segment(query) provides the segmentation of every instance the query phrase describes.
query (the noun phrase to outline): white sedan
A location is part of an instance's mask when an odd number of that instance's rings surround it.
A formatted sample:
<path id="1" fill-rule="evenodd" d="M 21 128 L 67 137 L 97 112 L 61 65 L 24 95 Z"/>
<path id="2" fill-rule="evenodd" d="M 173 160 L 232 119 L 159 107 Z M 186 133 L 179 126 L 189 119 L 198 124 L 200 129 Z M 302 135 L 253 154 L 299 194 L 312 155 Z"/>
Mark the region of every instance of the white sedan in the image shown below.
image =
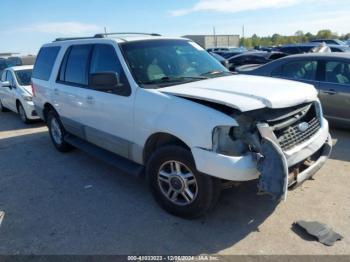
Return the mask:
<path id="1" fill-rule="evenodd" d="M 10 67 L 4 70 L 1 77 L 0 90 L 0 111 L 5 111 L 10 110 L 14 112 L 18 113 L 21 119 L 24 123 L 28 123 L 32 120 L 40 119 L 39 118 L 34 108 L 34 104 L 32 100 L 33 93 L 31 87 L 31 78 L 32 74 L 33 66 L 17 66 L 13 67 Z"/>

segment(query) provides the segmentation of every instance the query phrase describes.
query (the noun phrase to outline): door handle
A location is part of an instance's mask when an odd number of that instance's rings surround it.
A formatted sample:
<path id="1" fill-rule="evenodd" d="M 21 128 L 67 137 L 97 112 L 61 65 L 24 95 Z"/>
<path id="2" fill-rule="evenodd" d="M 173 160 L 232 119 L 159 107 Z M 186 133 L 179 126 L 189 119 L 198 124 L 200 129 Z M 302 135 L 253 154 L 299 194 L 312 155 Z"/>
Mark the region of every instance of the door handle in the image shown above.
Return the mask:
<path id="1" fill-rule="evenodd" d="M 59 90 L 57 88 L 53 88 L 55 89 L 53 90 L 55 95 L 58 95 L 59 94 Z"/>
<path id="2" fill-rule="evenodd" d="M 94 98 L 91 96 L 87 96 L 86 98 L 88 103 L 93 103 L 94 102 Z"/>
<path id="3" fill-rule="evenodd" d="M 333 89 L 328 90 L 322 91 L 325 93 L 331 95 L 337 94 L 337 92 Z"/>

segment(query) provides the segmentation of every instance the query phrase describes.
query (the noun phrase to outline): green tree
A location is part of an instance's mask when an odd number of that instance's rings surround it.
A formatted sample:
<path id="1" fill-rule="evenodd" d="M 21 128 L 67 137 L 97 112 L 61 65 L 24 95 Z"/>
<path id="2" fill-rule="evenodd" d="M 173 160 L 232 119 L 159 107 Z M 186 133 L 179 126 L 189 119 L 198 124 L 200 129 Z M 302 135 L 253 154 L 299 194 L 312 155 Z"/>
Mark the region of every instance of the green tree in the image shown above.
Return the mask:
<path id="1" fill-rule="evenodd" d="M 334 38 L 334 35 L 331 30 L 327 29 L 323 30 L 318 31 L 317 36 L 316 34 L 317 38 L 321 38 L 326 39 Z"/>

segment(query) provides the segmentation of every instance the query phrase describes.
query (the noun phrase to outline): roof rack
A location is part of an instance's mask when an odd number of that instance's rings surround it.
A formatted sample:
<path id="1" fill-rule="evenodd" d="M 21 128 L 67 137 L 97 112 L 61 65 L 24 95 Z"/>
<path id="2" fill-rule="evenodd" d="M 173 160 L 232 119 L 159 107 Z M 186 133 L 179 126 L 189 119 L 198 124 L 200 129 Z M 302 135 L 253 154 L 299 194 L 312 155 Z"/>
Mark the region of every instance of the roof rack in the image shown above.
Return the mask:
<path id="1" fill-rule="evenodd" d="M 100 33 L 93 35 L 95 36 L 87 37 L 73 37 L 61 38 L 57 38 L 53 41 L 55 42 L 73 40 L 80 40 L 87 39 L 102 38 L 106 38 L 107 36 L 114 35 L 142 35 L 157 36 L 161 36 L 160 34 L 154 33 L 146 33 L 128 32 L 119 32 L 115 33 Z"/>
<path id="2" fill-rule="evenodd" d="M 102 38 L 112 35 L 142 35 L 157 36 L 161 36 L 160 34 L 154 33 L 147 33 L 131 32 L 118 32 L 114 33 L 100 33 L 95 35 L 94 37 L 98 38 Z"/>
<path id="3" fill-rule="evenodd" d="M 90 39 L 99 38 L 94 36 L 93 36 L 91 37 L 73 37 L 61 38 L 57 38 L 53 41 L 56 42 L 62 41 L 75 40 Z"/>

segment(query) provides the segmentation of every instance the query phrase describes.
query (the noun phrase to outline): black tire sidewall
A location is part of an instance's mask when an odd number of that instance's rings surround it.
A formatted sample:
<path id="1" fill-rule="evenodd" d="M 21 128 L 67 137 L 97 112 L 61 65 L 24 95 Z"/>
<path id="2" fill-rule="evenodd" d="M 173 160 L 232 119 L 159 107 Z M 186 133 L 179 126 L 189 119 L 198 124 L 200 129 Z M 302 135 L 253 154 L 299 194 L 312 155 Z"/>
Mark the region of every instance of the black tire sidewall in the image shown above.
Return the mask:
<path id="1" fill-rule="evenodd" d="M 18 105 L 18 113 L 20 118 L 23 123 L 27 124 L 29 123 L 29 119 L 28 119 L 24 108 L 22 104 L 22 103 L 19 102 Z M 22 117 L 20 111 L 22 108 L 24 115 L 25 119 L 22 119 Z"/>
<path id="2" fill-rule="evenodd" d="M 147 164 L 146 171 L 147 181 L 156 200 L 165 210 L 174 215 L 185 218 L 195 218 L 203 215 L 209 211 L 215 204 L 218 198 L 220 190 L 220 181 L 217 179 L 197 171 L 193 157 L 189 149 L 178 146 L 165 146 L 155 151 L 150 158 Z M 179 161 L 188 167 L 192 172 L 196 179 L 198 188 L 196 199 L 190 204 L 183 206 L 177 205 L 170 201 L 161 191 L 159 187 L 157 178 L 158 172 L 162 164 L 171 160 Z"/>
<path id="3" fill-rule="evenodd" d="M 66 132 L 62 124 L 58 115 L 54 111 L 50 111 L 48 114 L 47 121 L 48 128 L 49 130 L 49 134 L 52 142 L 58 151 L 62 152 L 66 152 L 71 150 L 72 148 L 72 146 L 71 146 L 64 141 L 64 137 L 66 134 Z M 54 119 L 56 119 L 62 133 L 62 141 L 60 144 L 56 143 L 52 135 L 51 121 Z"/>

